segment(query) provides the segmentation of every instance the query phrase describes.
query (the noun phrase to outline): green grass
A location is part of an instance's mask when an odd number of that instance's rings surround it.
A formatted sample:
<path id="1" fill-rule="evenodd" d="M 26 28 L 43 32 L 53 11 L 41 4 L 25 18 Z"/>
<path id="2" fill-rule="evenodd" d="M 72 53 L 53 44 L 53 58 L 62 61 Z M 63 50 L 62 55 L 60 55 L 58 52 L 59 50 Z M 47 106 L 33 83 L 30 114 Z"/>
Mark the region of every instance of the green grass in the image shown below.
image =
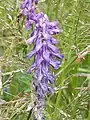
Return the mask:
<path id="1" fill-rule="evenodd" d="M 55 87 L 56 91 L 54 95 L 46 97 L 46 105 L 45 112 L 46 120 L 90 120 L 90 46 L 88 49 L 89 53 L 85 54 L 84 59 L 77 59 L 77 54 L 83 50 L 90 45 L 90 0 L 40 0 L 39 6 L 40 10 L 47 14 L 51 21 L 58 20 L 60 28 L 64 31 L 55 37 L 60 41 L 58 47 L 65 57 L 60 68 L 56 71 L 54 71 L 56 75 L 56 82 Z M 20 12 L 20 0 L 8 0 L 6 1 L 0 0 L 0 68 L 2 72 L 2 75 L 0 75 L 0 86 L 2 82 L 2 87 L 0 87 L 0 120 L 27 120 L 28 114 L 26 111 L 27 107 L 30 102 L 30 98 L 31 94 L 30 89 L 30 84 L 32 80 L 32 75 L 27 75 L 26 72 L 27 68 L 31 65 L 32 61 L 27 61 L 25 57 L 31 48 L 31 46 L 27 46 L 25 42 L 29 35 L 30 31 L 26 31 L 24 24 L 24 17 L 18 17 Z"/>

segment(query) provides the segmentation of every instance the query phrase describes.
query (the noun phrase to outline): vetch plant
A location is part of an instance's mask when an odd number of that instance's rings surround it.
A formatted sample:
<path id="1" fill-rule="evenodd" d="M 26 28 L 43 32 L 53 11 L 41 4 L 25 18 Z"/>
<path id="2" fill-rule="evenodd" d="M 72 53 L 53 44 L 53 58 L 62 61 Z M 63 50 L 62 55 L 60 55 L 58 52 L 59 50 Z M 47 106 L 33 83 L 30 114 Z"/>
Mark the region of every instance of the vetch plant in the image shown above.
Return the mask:
<path id="1" fill-rule="evenodd" d="M 27 73 L 31 73 L 31 71 L 34 71 L 34 75 L 33 86 L 32 84 L 34 91 L 35 89 L 34 100 L 35 106 L 33 110 L 34 112 L 35 120 L 44 120 L 45 118 L 43 114 L 43 110 L 45 105 L 44 103 L 44 99 L 47 94 L 55 93 L 54 92 L 54 86 L 53 88 L 54 82 L 54 75 L 51 71 L 51 68 L 58 69 L 61 63 L 59 59 L 61 59 L 64 57 L 61 53 L 60 55 L 58 48 L 54 45 L 58 43 L 58 41 L 52 36 L 61 32 L 61 31 L 58 27 L 58 21 L 50 22 L 48 16 L 45 14 L 41 12 L 38 12 L 37 14 L 37 8 L 38 0 L 24 0 L 21 6 L 22 12 L 22 14 L 26 17 L 25 22 L 26 29 L 29 30 L 33 24 L 34 26 L 34 28 L 31 34 L 29 39 L 27 40 L 27 44 L 33 44 L 34 46 L 32 51 L 31 51 L 27 54 L 27 58 L 29 59 L 33 56 L 34 56 L 34 60 L 32 65 L 27 71 Z"/>

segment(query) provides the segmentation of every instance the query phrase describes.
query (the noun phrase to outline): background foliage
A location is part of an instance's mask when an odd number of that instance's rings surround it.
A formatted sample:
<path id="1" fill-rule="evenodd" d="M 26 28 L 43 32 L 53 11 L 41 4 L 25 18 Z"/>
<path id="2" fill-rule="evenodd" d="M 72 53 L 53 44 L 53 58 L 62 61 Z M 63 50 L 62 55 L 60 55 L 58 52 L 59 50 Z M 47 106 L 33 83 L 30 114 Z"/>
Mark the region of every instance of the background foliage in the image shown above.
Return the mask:
<path id="1" fill-rule="evenodd" d="M 60 28 L 64 31 L 59 35 L 56 36 L 59 41 L 60 41 L 58 47 L 65 57 L 61 66 L 57 71 L 54 71 L 56 75 L 56 82 L 55 89 L 56 91 L 54 95 L 50 96 L 50 95 L 46 97 L 46 105 L 45 112 L 46 120 L 90 120 L 90 53 L 90 0 L 40 0 L 39 5 L 40 10 L 47 14 L 51 21 L 58 20 Z M 0 72 L 0 120 L 27 120 L 28 114 L 27 107 L 30 102 L 30 97 L 31 93 L 30 88 L 30 84 L 32 80 L 32 75 L 27 75 L 26 72 L 27 68 L 31 65 L 32 61 L 26 60 L 26 55 L 30 50 L 33 46 L 27 46 L 25 42 L 29 35 L 31 31 L 26 31 L 24 24 L 24 17 L 20 15 L 20 2 L 22 1 L 16 0 L 0 0 Z M 83 58 L 84 55 L 84 60 Z"/>

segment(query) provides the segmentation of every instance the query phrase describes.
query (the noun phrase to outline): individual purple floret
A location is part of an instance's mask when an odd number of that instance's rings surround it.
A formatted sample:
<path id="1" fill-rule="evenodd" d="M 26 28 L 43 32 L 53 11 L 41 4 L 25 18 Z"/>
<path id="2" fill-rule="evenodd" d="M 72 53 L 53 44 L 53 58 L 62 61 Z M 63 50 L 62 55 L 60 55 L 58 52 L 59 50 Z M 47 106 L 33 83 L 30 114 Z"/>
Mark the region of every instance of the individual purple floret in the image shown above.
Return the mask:
<path id="1" fill-rule="evenodd" d="M 21 5 L 21 9 L 25 9 L 26 7 L 27 10 L 31 10 L 33 6 L 33 4 L 37 4 L 36 5 L 38 4 L 38 0 L 23 0 L 23 3 Z"/>
<path id="2" fill-rule="evenodd" d="M 51 68 L 58 69 L 61 63 L 60 59 L 63 59 L 64 56 L 61 53 L 60 55 L 58 48 L 54 45 L 58 44 L 58 41 L 51 35 L 55 35 L 61 32 L 61 31 L 58 27 L 58 23 L 57 21 L 53 22 L 50 22 L 47 15 L 41 12 L 40 13 L 36 13 L 35 9 L 36 11 L 35 5 L 37 5 L 38 1 L 39 0 L 24 0 L 21 6 L 22 12 L 23 15 L 26 16 L 25 24 L 27 29 L 29 30 L 32 25 L 34 24 L 35 27 L 34 28 L 28 40 L 27 39 L 27 44 L 32 44 L 34 45 L 33 50 L 30 51 L 27 55 L 27 59 L 29 59 L 32 57 L 34 57 L 34 61 L 32 65 L 27 71 L 27 73 L 32 73 L 30 72 L 34 71 L 34 79 L 33 84 L 35 89 L 36 101 L 37 111 L 35 115 L 35 119 L 38 120 L 43 120 L 44 117 L 42 111 L 44 107 L 44 100 L 45 96 L 49 93 L 54 93 L 54 87 L 53 89 L 54 79 L 54 74 L 50 71 Z"/>

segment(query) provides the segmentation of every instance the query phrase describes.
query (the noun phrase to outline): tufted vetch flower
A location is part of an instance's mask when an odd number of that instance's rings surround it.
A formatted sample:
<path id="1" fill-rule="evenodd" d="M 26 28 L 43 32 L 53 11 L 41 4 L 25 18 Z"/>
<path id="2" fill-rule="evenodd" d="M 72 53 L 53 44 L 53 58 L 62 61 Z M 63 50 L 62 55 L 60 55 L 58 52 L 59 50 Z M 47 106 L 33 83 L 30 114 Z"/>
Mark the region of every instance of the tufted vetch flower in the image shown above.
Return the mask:
<path id="1" fill-rule="evenodd" d="M 54 75 L 51 71 L 51 68 L 58 69 L 64 56 L 59 52 L 59 50 L 56 46 L 57 43 L 58 45 L 58 41 L 52 36 L 54 36 L 62 31 L 62 30 L 59 29 L 58 25 L 58 21 L 50 22 L 48 16 L 42 12 L 36 13 L 36 9 L 35 5 L 39 4 L 38 3 L 38 0 L 23 0 L 23 3 L 21 4 L 22 14 L 26 17 L 25 22 L 26 29 L 29 30 L 34 23 L 34 28 L 32 32 L 29 37 L 29 38 L 26 42 L 28 45 L 33 44 L 34 47 L 33 48 L 27 55 L 27 59 L 29 59 L 32 57 L 34 57 L 34 59 L 33 63 L 27 71 L 27 73 L 31 73 L 33 70 L 35 76 L 33 82 L 34 88 L 35 86 L 36 97 L 37 105 L 40 106 L 36 108 L 40 108 L 38 111 L 37 117 L 35 118 L 39 118 L 41 114 L 42 117 L 42 111 L 44 104 L 44 100 L 45 96 L 49 93 L 54 93 L 54 89 L 53 86 L 55 82 L 54 79 Z M 37 119 L 39 120 L 43 120 L 41 116 L 41 119 Z"/>
<path id="2" fill-rule="evenodd" d="M 34 70 L 37 77 L 36 81 L 38 81 L 37 90 L 37 94 L 38 94 L 45 97 L 46 94 L 50 92 L 48 91 L 53 91 L 52 87 L 51 85 L 51 89 L 50 86 L 48 84 L 48 83 L 52 83 L 52 84 L 54 83 L 53 78 L 54 80 L 54 76 L 51 72 L 50 74 L 50 67 L 51 65 L 54 69 L 58 69 L 61 62 L 60 61 L 60 60 L 55 59 L 57 58 L 62 59 L 63 57 L 63 55 L 59 53 L 59 51 L 57 47 L 54 45 L 57 44 L 57 40 L 51 36 L 54 35 L 60 32 L 59 28 L 58 27 L 58 22 L 50 22 L 48 19 L 47 15 L 45 14 L 37 20 L 39 21 L 35 23 L 37 24 L 36 25 L 34 30 L 31 35 L 31 37 L 27 40 L 27 44 L 31 44 L 34 43 L 34 47 L 33 50 L 30 51 L 30 53 L 28 53 L 27 58 L 30 59 L 33 55 L 34 57 L 34 61 L 33 65 L 29 68 L 27 72 L 29 73 L 33 70 Z M 38 89 L 42 91 L 40 93 L 38 90 Z M 44 81 L 42 84 L 42 80 L 44 79 Z"/>

